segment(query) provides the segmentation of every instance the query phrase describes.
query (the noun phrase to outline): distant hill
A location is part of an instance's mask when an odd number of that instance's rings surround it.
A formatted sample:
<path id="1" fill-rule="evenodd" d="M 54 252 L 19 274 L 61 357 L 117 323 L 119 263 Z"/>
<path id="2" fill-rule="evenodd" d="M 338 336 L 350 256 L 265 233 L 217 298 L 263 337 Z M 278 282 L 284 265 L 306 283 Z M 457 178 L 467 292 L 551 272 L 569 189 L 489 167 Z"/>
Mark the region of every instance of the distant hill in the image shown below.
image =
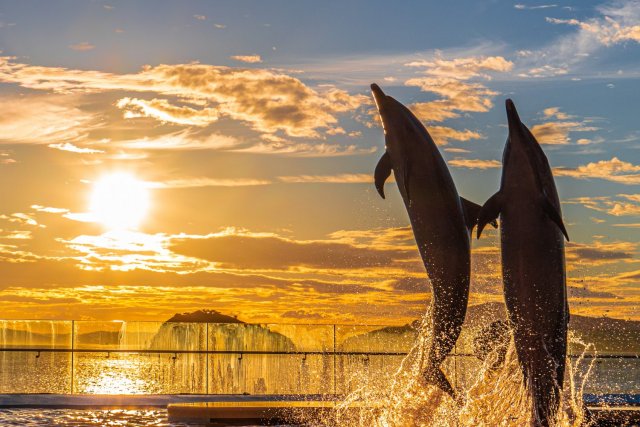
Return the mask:
<path id="1" fill-rule="evenodd" d="M 176 314 L 165 322 L 178 322 L 201 323 L 246 323 L 236 318 L 223 314 L 215 310 L 199 310 L 194 312 L 188 313 Z"/>
<path id="2" fill-rule="evenodd" d="M 570 318 L 569 330 L 585 342 L 595 344 L 597 351 L 601 353 L 625 353 L 640 354 L 640 321 L 624 320 L 606 317 L 594 317 L 572 314 Z M 465 323 L 467 327 L 476 327 L 485 325 L 496 319 L 506 319 L 506 309 L 503 303 L 486 303 L 469 307 Z"/>

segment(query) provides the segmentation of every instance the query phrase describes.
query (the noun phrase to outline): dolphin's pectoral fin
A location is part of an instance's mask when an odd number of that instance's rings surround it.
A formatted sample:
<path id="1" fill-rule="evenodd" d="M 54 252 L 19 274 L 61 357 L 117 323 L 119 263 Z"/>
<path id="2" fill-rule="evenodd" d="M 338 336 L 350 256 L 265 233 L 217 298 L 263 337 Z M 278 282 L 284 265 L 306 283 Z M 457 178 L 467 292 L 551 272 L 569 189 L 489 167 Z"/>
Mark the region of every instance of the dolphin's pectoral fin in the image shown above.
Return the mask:
<path id="1" fill-rule="evenodd" d="M 560 214 L 556 208 L 552 205 L 548 198 L 544 193 L 541 198 L 542 206 L 544 211 L 547 215 L 560 229 L 565 237 L 568 242 L 569 240 L 568 234 L 564 225 Z"/>
<path id="2" fill-rule="evenodd" d="M 466 199 L 462 197 L 460 197 L 461 202 L 465 219 L 465 223 L 469 231 L 471 231 L 477 223 L 478 216 L 481 209 L 481 206 Z"/>
<path id="3" fill-rule="evenodd" d="M 382 198 L 385 199 L 384 188 L 384 184 L 386 180 L 390 175 L 392 170 L 392 164 L 390 156 L 386 151 L 380 159 L 375 169 L 374 176 L 375 187 Z"/>
<path id="4" fill-rule="evenodd" d="M 502 205 L 502 196 L 500 192 L 496 192 L 491 198 L 489 198 L 481 208 L 478 214 L 477 223 L 478 226 L 477 231 L 477 238 L 480 238 L 482 232 L 486 224 L 490 223 L 495 226 L 497 226 L 496 219 L 500 213 Z"/>

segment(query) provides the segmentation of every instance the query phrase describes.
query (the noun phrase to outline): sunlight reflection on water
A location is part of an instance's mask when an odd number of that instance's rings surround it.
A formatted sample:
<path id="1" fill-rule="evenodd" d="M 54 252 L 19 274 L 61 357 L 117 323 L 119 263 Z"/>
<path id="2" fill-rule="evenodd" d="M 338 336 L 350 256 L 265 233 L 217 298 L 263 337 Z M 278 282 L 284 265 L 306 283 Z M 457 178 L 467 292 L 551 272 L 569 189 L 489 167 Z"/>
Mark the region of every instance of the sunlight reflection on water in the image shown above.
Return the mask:
<path id="1" fill-rule="evenodd" d="M 59 409 L 5 409 L 0 411 L 0 426 L 19 426 L 23 427 L 40 426 L 59 426 L 90 427 L 94 426 L 117 427 L 123 426 L 150 427 L 187 426 L 187 424 L 181 424 L 169 423 L 167 417 L 167 411 L 163 409 L 117 410 Z"/>

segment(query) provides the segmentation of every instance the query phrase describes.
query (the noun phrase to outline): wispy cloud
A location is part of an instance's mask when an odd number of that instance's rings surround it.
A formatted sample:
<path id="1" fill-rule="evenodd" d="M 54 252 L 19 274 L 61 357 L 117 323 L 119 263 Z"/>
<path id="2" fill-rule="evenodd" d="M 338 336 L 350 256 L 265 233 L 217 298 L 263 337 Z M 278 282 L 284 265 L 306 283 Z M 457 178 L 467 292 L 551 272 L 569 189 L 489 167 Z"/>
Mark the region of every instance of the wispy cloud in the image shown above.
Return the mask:
<path id="1" fill-rule="evenodd" d="M 229 149 L 237 146 L 242 143 L 236 138 L 231 136 L 216 133 L 206 134 L 197 134 L 188 130 L 187 130 L 151 137 L 146 137 L 130 140 L 119 141 L 113 144 L 129 149 L 144 150 L 191 150 L 214 149 Z"/>
<path id="2" fill-rule="evenodd" d="M 233 59 L 237 61 L 248 63 L 261 63 L 262 59 L 260 55 L 235 55 L 230 57 Z"/>
<path id="3" fill-rule="evenodd" d="M 496 168 L 500 168 L 502 165 L 500 161 L 494 160 L 474 159 L 457 158 L 447 161 L 449 165 L 456 167 L 471 169 L 483 169 L 481 170 Z"/>
<path id="4" fill-rule="evenodd" d="M 528 5 L 519 3 L 514 5 L 514 8 L 520 10 L 535 10 L 544 9 L 555 8 L 559 6 L 556 4 L 552 4 L 532 5 Z"/>
<path id="5" fill-rule="evenodd" d="M 640 42 L 640 6 L 637 1 L 620 1 L 599 7 L 601 16 L 582 21 L 577 19 L 570 19 L 546 18 L 548 22 L 555 24 L 564 24 L 578 27 L 580 31 L 579 37 L 585 39 L 594 39 L 603 45 L 607 46 L 628 41 Z"/>
<path id="6" fill-rule="evenodd" d="M 610 160 L 604 160 L 593 162 L 573 168 L 563 167 L 554 168 L 554 174 L 557 176 L 567 176 L 579 179 L 589 179 L 594 178 L 606 180 L 623 184 L 631 185 L 640 183 L 640 165 L 636 165 L 619 159 L 614 157 Z"/>
<path id="7" fill-rule="evenodd" d="M 66 142 L 66 143 L 49 144 L 48 147 L 57 149 L 63 151 L 85 154 L 91 154 L 104 153 L 104 151 L 85 147 L 78 147 L 70 143 Z"/>
<path id="8" fill-rule="evenodd" d="M 282 72 L 266 69 L 243 69 L 194 63 L 188 64 L 148 66 L 136 74 L 117 74 L 56 67 L 43 67 L 14 62 L 14 58 L 3 56 L 0 60 L 0 81 L 17 84 L 30 89 L 52 91 L 60 93 L 80 93 L 114 91 L 148 92 L 178 97 L 204 106 L 204 111 L 182 108 L 177 110 L 164 101 L 157 101 L 155 105 L 140 102 L 134 103 L 130 100 L 123 104 L 133 107 L 139 114 L 143 110 L 148 114 L 156 108 L 156 115 L 168 120 L 175 117 L 179 111 L 180 120 L 189 120 L 189 114 L 201 120 L 203 115 L 209 116 L 208 108 L 215 108 L 219 115 L 245 123 L 259 133 L 272 134 L 280 131 L 291 137 L 322 138 L 320 130 L 329 130 L 337 125 L 339 114 L 351 112 L 363 105 L 372 103 L 368 97 L 361 95 L 352 95 L 345 91 L 332 87 L 324 87 L 319 90 L 311 88 L 298 79 Z"/>
<path id="9" fill-rule="evenodd" d="M 577 132 L 591 132 L 599 130 L 599 128 L 591 125 L 587 120 L 578 121 L 575 117 L 563 112 L 557 107 L 551 107 L 543 110 L 543 118 L 549 121 L 532 126 L 531 131 L 536 137 L 539 143 L 543 144 L 562 145 L 571 143 L 570 133 Z M 581 138 L 577 142 L 580 146 L 593 142 L 585 138 Z"/>
<path id="10" fill-rule="evenodd" d="M 89 131 L 99 125 L 97 114 L 85 111 L 75 106 L 78 102 L 77 97 L 60 95 L 26 95 L 21 97 L 4 97 L 0 105 L 0 143 L 61 144 L 80 141 L 86 137 Z"/>
<path id="11" fill-rule="evenodd" d="M 218 120 L 219 114 L 216 108 L 205 108 L 197 110 L 186 106 L 177 106 L 170 104 L 168 100 L 164 99 L 158 99 L 146 100 L 126 97 L 119 100 L 116 104 L 117 107 L 126 111 L 124 117 L 128 119 L 142 117 L 149 117 L 165 123 L 170 123 L 191 126 L 206 126 Z"/>
<path id="12" fill-rule="evenodd" d="M 185 188 L 210 187 L 231 187 L 254 186 L 259 186 L 271 184 L 271 180 L 262 179 L 240 178 L 233 179 L 225 178 L 193 177 L 195 178 L 185 178 L 151 182 L 147 183 L 150 188 L 162 189 Z"/>
<path id="13" fill-rule="evenodd" d="M 69 45 L 69 48 L 76 51 L 87 51 L 95 49 L 95 45 L 85 41 L 86 42 L 76 43 L 78 44 Z"/>
<path id="14" fill-rule="evenodd" d="M 546 20 L 549 24 L 574 26 L 578 30 L 561 36 L 548 45 L 538 50 L 526 51 L 526 55 L 522 55 L 517 65 L 517 72 L 520 77 L 531 78 L 545 78 L 568 74 L 577 71 L 581 64 L 601 49 L 621 43 L 640 41 L 640 6 L 636 0 L 627 1 L 623 0 L 610 2 L 597 8 L 597 16 L 584 20 L 547 17 Z"/>
<path id="15" fill-rule="evenodd" d="M 332 157 L 347 156 L 369 154 L 377 151 L 377 147 L 361 147 L 353 144 L 349 145 L 345 145 L 325 143 L 302 143 L 287 141 L 278 141 L 268 142 L 268 141 L 241 148 L 234 148 L 229 151 L 250 153 L 279 155 L 295 157 Z"/>
<path id="16" fill-rule="evenodd" d="M 277 177 L 280 181 L 288 183 L 373 183 L 373 178 L 372 174 L 338 174 L 336 175 L 307 175 L 283 176 Z"/>
<path id="17" fill-rule="evenodd" d="M 457 117 L 466 112 L 487 112 L 493 105 L 492 100 L 498 93 L 476 80 L 488 80 L 492 76 L 487 73 L 506 72 L 512 69 L 513 63 L 500 56 L 493 56 L 489 57 L 472 57 L 449 59 L 437 58 L 433 60 L 427 60 L 408 62 L 407 66 L 423 69 L 424 77 L 413 78 L 406 81 L 406 85 L 419 87 L 422 91 L 436 94 L 443 99 L 422 103 L 417 103 L 412 106 L 421 119 L 430 122 L 438 122 L 445 119 Z"/>
<path id="18" fill-rule="evenodd" d="M 640 194 L 619 194 L 615 196 L 580 197 L 569 199 L 567 202 L 582 205 L 586 208 L 606 213 L 613 216 L 635 216 L 640 215 Z"/>

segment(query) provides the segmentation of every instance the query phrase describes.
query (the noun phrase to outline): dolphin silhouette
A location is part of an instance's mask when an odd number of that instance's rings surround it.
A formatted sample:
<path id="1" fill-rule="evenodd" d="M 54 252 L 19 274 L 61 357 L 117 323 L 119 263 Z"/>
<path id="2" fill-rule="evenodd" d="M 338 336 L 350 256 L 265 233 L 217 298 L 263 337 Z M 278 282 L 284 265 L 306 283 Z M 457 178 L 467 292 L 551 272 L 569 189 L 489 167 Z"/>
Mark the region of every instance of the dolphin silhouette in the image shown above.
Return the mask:
<path id="1" fill-rule="evenodd" d="M 533 417 L 536 427 L 553 425 L 558 411 L 565 367 L 569 313 L 567 300 L 564 246 L 564 237 L 568 237 L 561 215 L 561 208 L 551 169 L 547 159 L 536 139 L 521 121 L 513 102 L 508 98 L 506 105 L 509 133 L 503 155 L 503 166 L 500 190 L 485 203 L 479 214 L 477 234 L 479 238 L 485 224 L 500 215 L 502 265 L 505 299 L 520 366 L 533 403 Z"/>
<path id="2" fill-rule="evenodd" d="M 456 393 L 440 368 L 441 364 L 454 346 L 460 333 L 467 309 L 470 277 L 470 234 L 476 222 L 480 206 L 459 196 L 446 164 L 436 145 L 423 125 L 410 110 L 393 98 L 384 94 L 378 85 L 372 83 L 371 88 L 384 129 L 386 150 L 375 169 L 375 187 L 384 199 L 384 184 L 392 171 L 409 215 L 415 239 L 433 288 L 432 309 L 432 337 L 423 374 L 425 382 L 436 385 L 456 399 Z"/>

